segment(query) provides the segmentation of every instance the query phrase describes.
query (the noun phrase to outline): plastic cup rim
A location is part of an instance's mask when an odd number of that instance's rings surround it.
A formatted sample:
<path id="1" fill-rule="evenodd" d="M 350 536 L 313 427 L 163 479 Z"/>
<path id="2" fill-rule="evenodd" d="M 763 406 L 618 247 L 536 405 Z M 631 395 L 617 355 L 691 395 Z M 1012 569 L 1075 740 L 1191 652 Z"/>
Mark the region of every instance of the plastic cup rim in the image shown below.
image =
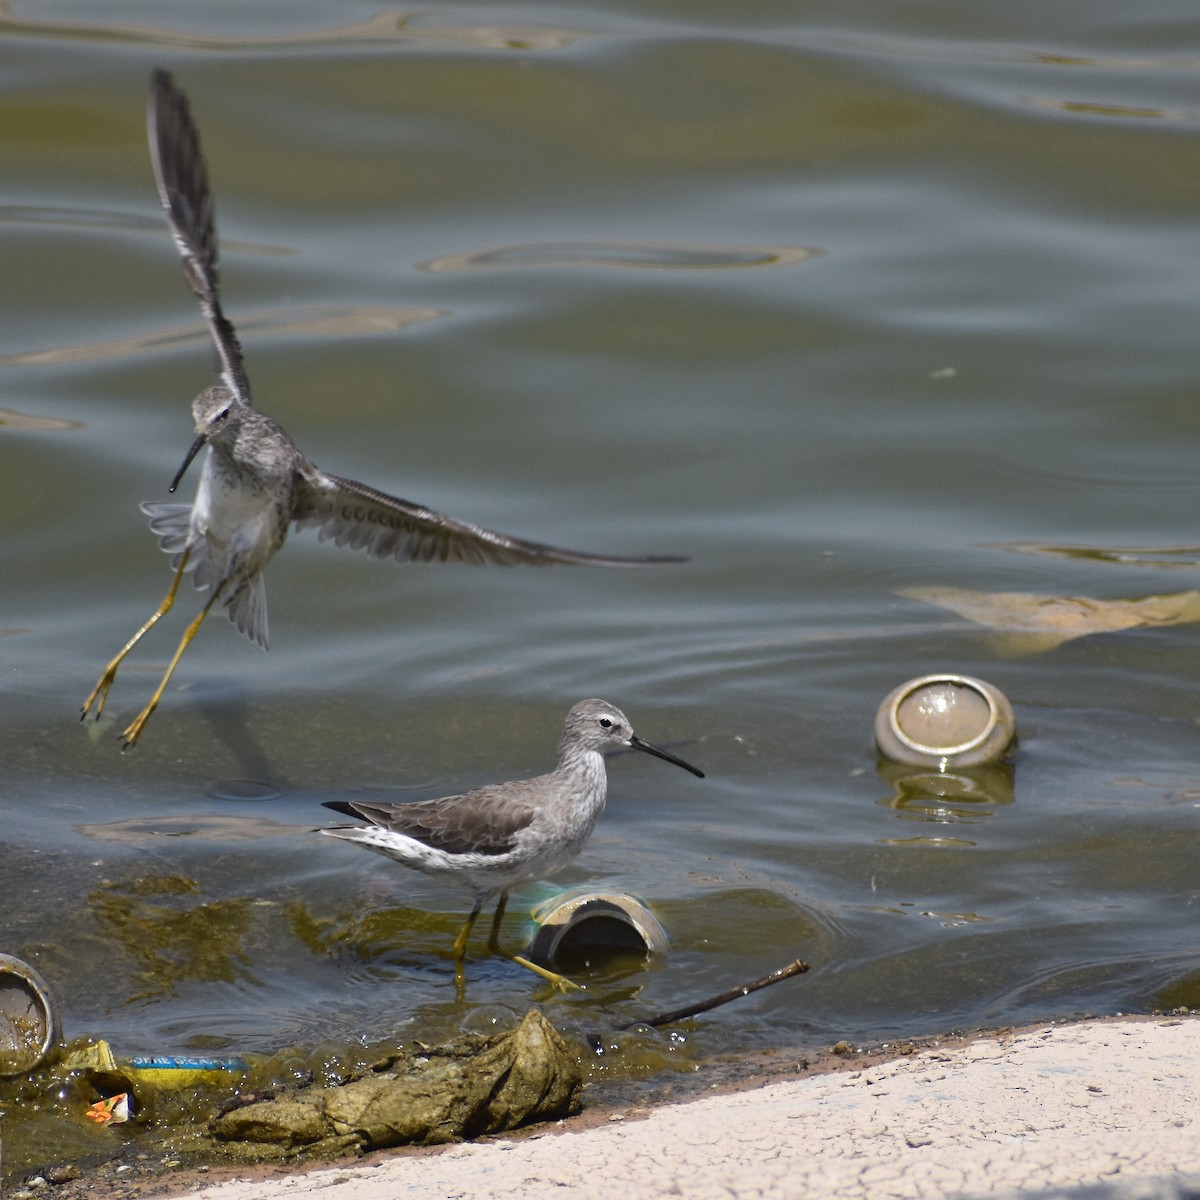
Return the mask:
<path id="1" fill-rule="evenodd" d="M 912 680 L 899 691 L 889 706 L 888 721 L 891 731 L 906 747 L 920 753 L 947 759 L 974 749 L 984 743 L 996 729 L 1001 717 L 1000 711 L 989 687 L 973 677 L 952 673 L 935 673 Z M 898 713 L 899 706 L 917 690 L 935 683 L 947 683 L 966 687 L 984 698 L 988 706 L 988 718 L 981 732 L 969 740 L 950 746 L 936 746 L 924 744 L 909 736 L 903 729 L 900 723 Z"/>

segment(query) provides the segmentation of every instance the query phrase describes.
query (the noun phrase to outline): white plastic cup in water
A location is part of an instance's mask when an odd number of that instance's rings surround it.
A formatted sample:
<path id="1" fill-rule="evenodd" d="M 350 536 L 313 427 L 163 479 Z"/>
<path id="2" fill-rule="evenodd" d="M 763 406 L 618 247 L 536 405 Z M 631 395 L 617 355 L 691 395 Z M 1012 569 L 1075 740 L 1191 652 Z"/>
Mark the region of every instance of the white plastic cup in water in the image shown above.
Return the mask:
<path id="1" fill-rule="evenodd" d="M 33 1070 L 44 1062 L 59 1041 L 59 1024 L 56 1006 L 50 989 L 37 971 L 24 961 L 6 954 L 0 954 L 0 1076 L 20 1075 Z"/>
<path id="2" fill-rule="evenodd" d="M 1016 735 L 1015 717 L 1009 701 L 997 687 L 978 678 L 954 673 L 939 673 L 912 679 L 892 691 L 881 704 L 875 718 L 875 739 L 880 752 L 895 762 L 941 768 L 964 767 L 997 762 L 1012 748 Z"/>
<path id="3" fill-rule="evenodd" d="M 538 927 L 527 954 L 535 961 L 548 966 L 563 954 L 579 953 L 585 949 L 597 955 L 636 951 L 649 955 L 665 951 L 669 944 L 666 932 L 659 921 L 641 901 L 622 893 L 608 892 L 581 892 L 557 896 L 538 907 L 533 914 Z"/>

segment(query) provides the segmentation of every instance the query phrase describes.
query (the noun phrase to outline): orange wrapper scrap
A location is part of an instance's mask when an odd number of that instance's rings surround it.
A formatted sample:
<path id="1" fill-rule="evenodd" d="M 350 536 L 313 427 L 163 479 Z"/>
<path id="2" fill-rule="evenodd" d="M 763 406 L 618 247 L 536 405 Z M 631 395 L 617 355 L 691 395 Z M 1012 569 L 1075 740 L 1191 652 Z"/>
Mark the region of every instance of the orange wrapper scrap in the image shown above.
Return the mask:
<path id="1" fill-rule="evenodd" d="M 120 1093 L 114 1096 L 98 1101 L 89 1107 L 85 1115 L 89 1119 L 101 1125 L 118 1124 L 128 1121 L 130 1114 L 128 1093 Z"/>

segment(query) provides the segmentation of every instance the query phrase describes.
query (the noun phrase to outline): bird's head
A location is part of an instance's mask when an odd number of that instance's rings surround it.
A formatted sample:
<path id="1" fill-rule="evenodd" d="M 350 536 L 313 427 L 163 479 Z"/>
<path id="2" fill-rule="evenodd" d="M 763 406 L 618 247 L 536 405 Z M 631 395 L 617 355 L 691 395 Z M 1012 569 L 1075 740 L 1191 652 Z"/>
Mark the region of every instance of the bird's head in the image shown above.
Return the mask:
<path id="1" fill-rule="evenodd" d="M 205 445 L 232 441 L 236 436 L 246 409 L 245 403 L 226 387 L 214 386 L 203 391 L 196 396 L 192 404 L 192 411 L 196 436 L 168 490 L 173 493 L 194 458 Z"/>
<path id="2" fill-rule="evenodd" d="M 561 746 L 599 752 L 612 747 L 632 747 L 677 765 L 703 779 L 703 772 L 684 760 L 644 740 L 634 733 L 630 721 L 621 710 L 603 700 L 591 699 L 577 703 L 567 715 Z"/>

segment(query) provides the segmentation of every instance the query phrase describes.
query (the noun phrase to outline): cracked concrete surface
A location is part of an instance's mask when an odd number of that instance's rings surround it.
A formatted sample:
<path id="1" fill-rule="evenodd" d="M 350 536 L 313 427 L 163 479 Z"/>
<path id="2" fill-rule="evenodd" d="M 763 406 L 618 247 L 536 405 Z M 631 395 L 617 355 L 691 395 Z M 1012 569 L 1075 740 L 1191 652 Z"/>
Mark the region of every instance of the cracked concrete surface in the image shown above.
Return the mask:
<path id="1" fill-rule="evenodd" d="M 687 1196 L 688 1200 L 805 1197 L 869 1198 L 918 1197 L 925 1199 L 1082 1189 L 1091 1195 L 1190 1195 L 1200 1176 L 1200 1018 L 1095 1021 L 990 1037 L 953 1049 L 929 1049 L 871 1067 L 808 1077 L 650 1110 L 644 1117 L 615 1114 L 606 1126 L 573 1132 L 570 1123 L 531 1136 L 449 1148 L 433 1155 L 396 1154 L 368 1165 L 361 1163 L 277 1179 L 234 1179 L 197 1193 L 206 1200 L 278 1200 L 311 1193 L 325 1200 L 388 1200 L 397 1195 L 543 1200 L 568 1194 L 579 1200 Z"/>

